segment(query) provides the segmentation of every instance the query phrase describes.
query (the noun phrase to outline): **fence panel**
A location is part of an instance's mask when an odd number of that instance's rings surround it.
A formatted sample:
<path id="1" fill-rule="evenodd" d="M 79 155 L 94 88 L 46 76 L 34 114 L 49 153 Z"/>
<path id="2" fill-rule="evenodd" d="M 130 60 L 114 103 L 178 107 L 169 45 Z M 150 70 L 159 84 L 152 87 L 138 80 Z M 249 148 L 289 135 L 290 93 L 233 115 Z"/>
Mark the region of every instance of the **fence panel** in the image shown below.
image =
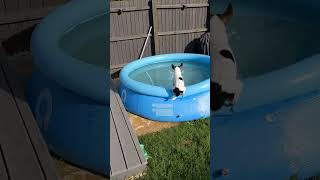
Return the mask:
<path id="1" fill-rule="evenodd" d="M 144 56 L 159 54 L 180 52 L 184 52 L 186 46 L 193 40 L 202 34 L 207 31 L 206 23 L 207 19 L 207 10 L 209 5 L 207 0 L 130 0 L 128 1 L 114 1 L 110 3 L 111 9 L 110 21 L 111 29 L 111 54 L 110 65 L 111 69 L 118 68 L 134 60 L 138 59 L 149 30 L 150 26 L 153 26 L 152 36 L 149 40 L 144 53 Z"/>
<path id="2" fill-rule="evenodd" d="M 52 10 L 56 7 L 68 1 L 69 0 L 0 0 L 0 42 L 5 39 L 17 32 L 26 28 L 38 22 L 44 17 Z"/>

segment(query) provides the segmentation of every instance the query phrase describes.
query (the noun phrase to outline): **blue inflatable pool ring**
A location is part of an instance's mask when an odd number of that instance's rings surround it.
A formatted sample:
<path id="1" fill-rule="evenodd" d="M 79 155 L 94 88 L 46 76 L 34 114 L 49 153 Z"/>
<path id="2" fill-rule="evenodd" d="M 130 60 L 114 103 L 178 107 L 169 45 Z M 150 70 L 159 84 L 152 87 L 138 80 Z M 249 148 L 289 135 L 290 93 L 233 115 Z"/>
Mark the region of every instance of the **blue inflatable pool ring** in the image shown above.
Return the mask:
<path id="1" fill-rule="evenodd" d="M 54 10 L 54 12 L 49 14 L 37 27 L 34 32 L 32 37 L 31 46 L 32 53 L 35 55 L 34 60 L 35 63 L 42 73 L 64 87 L 77 93 L 95 100 L 100 103 L 105 104 L 108 102 L 108 97 L 106 92 L 108 92 L 108 66 L 106 62 L 101 66 L 90 64 L 79 60 L 61 49 L 60 42 L 64 35 L 77 28 L 79 25 L 99 17 L 107 15 L 107 2 L 98 0 L 93 1 L 79 0 L 74 0 Z M 106 22 L 105 27 L 100 27 L 100 33 L 106 33 L 107 24 Z M 105 39 L 107 39 L 107 34 L 105 34 Z M 109 52 L 105 52 L 106 56 Z M 90 33 L 97 33 L 95 31 Z M 105 51 L 109 51 L 107 48 Z"/>
<path id="2" fill-rule="evenodd" d="M 36 67 L 31 80 L 28 84 L 27 93 L 28 102 L 30 106 L 47 144 L 51 152 L 65 160 L 84 168 L 89 169 L 102 174 L 109 175 L 110 171 L 109 156 L 109 88 L 108 84 L 109 70 L 109 63 L 106 63 L 106 59 L 109 55 L 109 44 L 107 40 L 109 15 L 108 16 L 109 7 L 107 1 L 95 0 L 73 0 L 54 10 L 38 24 L 32 35 L 31 44 L 31 49 Z"/>
<path id="3" fill-rule="evenodd" d="M 172 122 L 186 121 L 209 117 L 210 113 L 210 81 L 209 79 L 210 69 L 208 68 L 210 63 L 209 56 L 196 54 L 180 53 L 176 53 L 174 54 L 167 54 L 147 57 L 130 63 L 121 70 L 120 77 L 120 84 L 119 93 L 125 106 L 128 111 L 146 118 L 159 121 L 174 121 Z M 174 100 L 172 98 L 172 86 L 173 76 L 171 71 L 170 73 L 171 64 L 179 64 L 184 63 L 182 70 L 186 85 L 188 82 L 188 76 L 190 81 L 198 78 L 199 82 L 194 82 L 186 86 L 185 94 Z"/>
<path id="4" fill-rule="evenodd" d="M 319 111 L 320 103 L 320 45 L 319 26 L 320 6 L 319 1 L 310 0 L 302 1 L 278 1 L 274 0 L 266 1 L 251 0 L 243 1 L 235 1 L 217 0 L 211 10 L 212 14 L 218 14 L 223 12 L 229 2 L 231 2 L 234 10 L 233 16 L 226 27 L 229 41 L 237 61 L 239 77 L 242 82 L 243 87 L 238 100 L 232 109 L 224 107 L 215 113 L 211 125 L 211 178 L 232 180 L 245 179 L 287 179 L 293 175 L 298 175 L 298 179 L 305 179 L 318 174 L 320 162 L 319 156 L 320 146 L 318 139 L 320 135 Z M 221 172 L 227 169 L 229 173 L 224 177 Z"/>

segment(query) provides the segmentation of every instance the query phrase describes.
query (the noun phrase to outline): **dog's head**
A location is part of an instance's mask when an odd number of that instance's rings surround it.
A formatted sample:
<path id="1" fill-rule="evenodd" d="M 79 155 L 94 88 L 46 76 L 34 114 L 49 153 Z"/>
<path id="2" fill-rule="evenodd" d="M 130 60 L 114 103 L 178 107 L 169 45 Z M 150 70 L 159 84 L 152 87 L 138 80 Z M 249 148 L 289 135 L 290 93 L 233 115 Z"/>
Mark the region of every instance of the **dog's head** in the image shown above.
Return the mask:
<path id="1" fill-rule="evenodd" d="M 230 2 L 229 4 L 223 13 L 214 15 L 210 18 L 210 25 L 211 41 L 210 39 L 211 45 L 210 45 L 215 51 L 219 51 L 217 52 L 213 52 L 212 54 L 218 53 L 222 55 L 223 56 L 228 56 L 225 58 L 229 58 L 232 56 L 231 48 L 229 46 L 228 38 L 226 28 L 227 24 L 229 23 L 233 16 L 233 8 Z"/>
<path id="2" fill-rule="evenodd" d="M 229 3 L 227 7 L 223 13 L 221 14 L 216 14 L 216 16 L 218 16 L 221 21 L 226 25 L 228 24 L 233 16 L 233 8 L 231 3 Z"/>
<path id="3" fill-rule="evenodd" d="M 226 9 L 222 14 L 218 14 L 211 17 L 210 22 L 210 53 L 211 59 L 215 59 L 213 64 L 212 62 L 212 66 L 213 70 L 211 73 L 220 71 L 219 70 L 214 68 L 220 68 L 222 67 L 218 67 L 216 63 L 223 62 L 229 66 L 229 70 L 231 68 L 232 72 L 236 72 L 236 62 L 232 49 L 229 44 L 228 35 L 227 36 L 226 26 L 230 21 L 233 16 L 233 8 L 230 2 Z M 214 74 L 211 74 L 211 78 L 212 76 L 214 80 Z M 223 74 L 222 75 L 228 72 L 219 72 Z"/>
<path id="4" fill-rule="evenodd" d="M 171 65 L 171 66 L 174 71 L 175 76 L 181 76 L 181 70 L 183 66 L 183 63 L 179 64 L 181 65 L 176 66 L 172 64 Z"/>
<path id="5" fill-rule="evenodd" d="M 178 68 L 176 67 L 181 68 L 183 67 L 183 63 L 179 64 L 181 65 L 176 66 L 173 64 L 171 64 L 172 69 L 175 70 L 175 68 Z"/>

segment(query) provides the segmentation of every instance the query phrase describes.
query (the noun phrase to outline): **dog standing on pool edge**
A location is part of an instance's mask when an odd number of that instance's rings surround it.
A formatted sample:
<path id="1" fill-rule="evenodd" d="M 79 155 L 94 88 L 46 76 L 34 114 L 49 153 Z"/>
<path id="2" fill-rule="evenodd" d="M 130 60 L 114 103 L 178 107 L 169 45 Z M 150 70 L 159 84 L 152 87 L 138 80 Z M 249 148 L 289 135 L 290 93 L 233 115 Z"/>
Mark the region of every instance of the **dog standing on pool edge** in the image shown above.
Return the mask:
<path id="1" fill-rule="evenodd" d="M 226 29 L 226 26 L 231 19 L 233 15 L 233 8 L 230 2 L 223 14 L 217 14 L 210 17 L 210 47 L 211 69 L 211 82 L 210 86 L 211 90 L 210 97 L 211 98 L 210 103 L 211 110 L 214 112 L 218 110 L 224 106 L 233 106 L 237 101 L 241 92 L 242 88 L 242 84 L 238 77 L 236 60 L 233 52 L 230 46 Z"/>
<path id="2" fill-rule="evenodd" d="M 179 96 L 184 94 L 186 90 L 186 88 L 184 84 L 184 78 L 183 80 L 181 69 L 183 65 L 183 63 L 182 63 L 178 66 L 176 66 L 172 64 L 171 66 L 174 71 L 174 77 L 173 90 L 172 88 L 173 94 L 174 95 L 172 99 L 173 100 L 174 100 Z"/>

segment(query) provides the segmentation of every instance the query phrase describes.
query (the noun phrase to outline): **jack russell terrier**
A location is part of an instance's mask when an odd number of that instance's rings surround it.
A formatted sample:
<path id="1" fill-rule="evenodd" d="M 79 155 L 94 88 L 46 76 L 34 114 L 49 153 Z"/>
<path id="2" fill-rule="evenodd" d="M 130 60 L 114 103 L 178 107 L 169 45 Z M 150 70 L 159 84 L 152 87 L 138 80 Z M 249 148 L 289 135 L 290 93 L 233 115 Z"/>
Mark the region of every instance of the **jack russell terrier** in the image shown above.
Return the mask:
<path id="1" fill-rule="evenodd" d="M 174 71 L 174 77 L 173 90 L 172 88 L 173 94 L 174 95 L 172 99 L 173 100 L 175 100 L 178 96 L 183 95 L 186 90 L 185 83 L 184 85 L 184 80 L 182 76 L 182 72 L 181 69 L 183 65 L 183 63 L 182 63 L 178 66 L 176 66 L 172 64 L 171 66 Z"/>
<path id="2" fill-rule="evenodd" d="M 211 74 L 211 80 L 210 85 L 212 89 L 210 97 L 211 97 L 211 110 L 215 111 L 219 110 L 222 106 L 232 106 L 238 99 L 242 86 L 241 82 L 237 78 L 237 65 L 235 59 L 234 54 L 229 44 L 226 30 L 226 26 L 230 20 L 233 15 L 233 9 L 231 4 L 229 4 L 224 13 L 215 15 L 210 18 L 210 34 Z"/>

